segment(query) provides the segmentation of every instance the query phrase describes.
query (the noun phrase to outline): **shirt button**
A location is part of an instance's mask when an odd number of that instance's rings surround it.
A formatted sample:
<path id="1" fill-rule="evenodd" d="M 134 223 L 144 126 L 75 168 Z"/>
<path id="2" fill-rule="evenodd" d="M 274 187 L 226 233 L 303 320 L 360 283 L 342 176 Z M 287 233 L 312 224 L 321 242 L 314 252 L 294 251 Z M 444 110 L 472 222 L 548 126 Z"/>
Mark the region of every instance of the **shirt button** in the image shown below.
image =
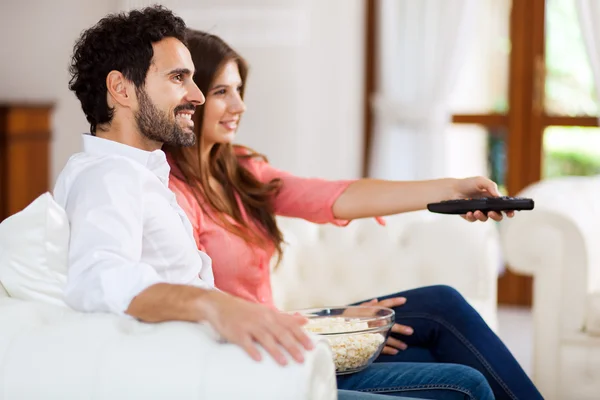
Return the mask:
<path id="1" fill-rule="evenodd" d="M 259 300 L 260 300 L 261 303 L 266 303 L 267 301 L 266 297 L 265 296 L 261 296 Z"/>

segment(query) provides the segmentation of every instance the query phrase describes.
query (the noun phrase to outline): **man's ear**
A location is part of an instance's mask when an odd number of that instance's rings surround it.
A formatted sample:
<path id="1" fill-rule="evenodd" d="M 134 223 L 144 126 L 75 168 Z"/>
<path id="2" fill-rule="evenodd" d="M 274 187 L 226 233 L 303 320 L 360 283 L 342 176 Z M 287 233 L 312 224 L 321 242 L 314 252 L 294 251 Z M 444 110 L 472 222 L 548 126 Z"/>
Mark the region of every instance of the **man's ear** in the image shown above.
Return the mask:
<path id="1" fill-rule="evenodd" d="M 121 72 L 114 70 L 107 75 L 106 82 L 109 98 L 112 98 L 115 104 L 125 107 L 130 108 L 135 101 L 134 86 L 130 81 L 125 78 Z"/>

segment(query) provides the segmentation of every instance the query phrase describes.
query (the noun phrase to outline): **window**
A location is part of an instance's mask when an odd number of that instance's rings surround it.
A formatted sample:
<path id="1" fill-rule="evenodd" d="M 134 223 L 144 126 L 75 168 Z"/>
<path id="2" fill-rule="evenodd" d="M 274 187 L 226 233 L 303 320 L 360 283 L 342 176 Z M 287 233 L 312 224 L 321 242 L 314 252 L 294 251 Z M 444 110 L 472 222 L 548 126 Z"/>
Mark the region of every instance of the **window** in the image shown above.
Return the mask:
<path id="1" fill-rule="evenodd" d="M 478 89 L 476 102 L 460 101 L 454 108 L 453 123 L 456 134 L 471 135 L 477 146 L 487 153 L 487 173 L 501 185 L 502 190 L 513 195 L 528 185 L 546 177 L 600 174 L 600 131 L 598 127 L 598 103 L 595 95 L 593 78 L 579 28 L 574 0 L 485 0 L 487 9 L 482 15 L 483 30 L 479 32 L 481 42 L 477 49 L 480 58 L 471 63 L 480 63 L 478 73 L 472 73 L 472 85 Z M 499 303 L 531 305 L 532 285 L 531 278 L 515 275 L 508 271 L 499 279 Z M 374 56 L 377 0 L 367 0 L 366 93 L 374 93 Z M 365 154 L 369 154 L 370 132 L 370 108 L 365 104 L 366 147 Z"/>

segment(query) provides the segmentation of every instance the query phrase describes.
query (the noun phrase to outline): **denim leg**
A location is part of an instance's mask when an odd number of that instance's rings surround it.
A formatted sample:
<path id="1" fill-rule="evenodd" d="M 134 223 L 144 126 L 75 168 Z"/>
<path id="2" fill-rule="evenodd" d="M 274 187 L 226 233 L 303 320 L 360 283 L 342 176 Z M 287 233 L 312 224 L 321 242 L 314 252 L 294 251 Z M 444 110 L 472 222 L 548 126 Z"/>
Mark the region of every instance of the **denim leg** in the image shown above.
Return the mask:
<path id="1" fill-rule="evenodd" d="M 399 362 L 406 361 L 415 362 L 434 363 L 438 362 L 434 355 L 432 353 L 430 349 L 424 347 L 414 346 L 409 346 L 406 350 L 398 352 L 400 353 L 395 355 L 381 354 L 374 362 Z"/>
<path id="2" fill-rule="evenodd" d="M 415 333 L 411 336 L 393 335 L 411 347 L 416 346 L 418 351 L 400 351 L 396 356 L 381 356 L 384 360 L 399 362 L 421 362 L 426 356 L 422 349 L 427 349 L 438 363 L 455 363 L 472 367 L 483 373 L 490 385 L 497 399 L 525 399 L 529 400 L 542 399 L 541 395 L 507 348 L 481 317 L 456 290 L 448 286 L 439 285 L 410 290 L 383 297 L 379 300 L 392 297 L 407 297 L 405 305 L 395 308 L 397 323 L 413 327 Z"/>
<path id="3" fill-rule="evenodd" d="M 389 396 L 363 392 L 355 391 L 338 390 L 338 400 L 387 400 L 385 399 L 391 400 Z M 395 400 L 405 399 L 406 400 L 411 400 L 406 397 L 394 397 Z"/>
<path id="4" fill-rule="evenodd" d="M 339 389 L 381 394 L 397 397 L 402 396 L 417 399 L 459 400 L 493 400 L 494 398 L 491 388 L 483 375 L 474 369 L 463 365 L 438 363 L 434 364 L 428 363 L 375 363 L 364 370 L 353 374 L 338 376 L 337 381 Z"/>

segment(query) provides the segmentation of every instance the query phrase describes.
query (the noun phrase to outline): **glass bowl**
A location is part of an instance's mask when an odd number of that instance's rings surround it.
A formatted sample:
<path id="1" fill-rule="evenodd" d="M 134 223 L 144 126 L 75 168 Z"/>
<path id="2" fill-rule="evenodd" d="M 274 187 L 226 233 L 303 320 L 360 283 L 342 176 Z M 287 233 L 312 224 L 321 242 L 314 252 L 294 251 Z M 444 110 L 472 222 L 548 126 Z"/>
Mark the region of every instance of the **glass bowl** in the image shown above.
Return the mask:
<path id="1" fill-rule="evenodd" d="M 296 311 L 310 320 L 305 326 L 308 331 L 325 337 L 328 341 L 332 350 L 337 375 L 349 374 L 361 371 L 366 368 L 378 357 L 382 350 L 395 320 L 395 313 L 392 309 L 378 306 L 343 306 L 300 310 Z"/>

